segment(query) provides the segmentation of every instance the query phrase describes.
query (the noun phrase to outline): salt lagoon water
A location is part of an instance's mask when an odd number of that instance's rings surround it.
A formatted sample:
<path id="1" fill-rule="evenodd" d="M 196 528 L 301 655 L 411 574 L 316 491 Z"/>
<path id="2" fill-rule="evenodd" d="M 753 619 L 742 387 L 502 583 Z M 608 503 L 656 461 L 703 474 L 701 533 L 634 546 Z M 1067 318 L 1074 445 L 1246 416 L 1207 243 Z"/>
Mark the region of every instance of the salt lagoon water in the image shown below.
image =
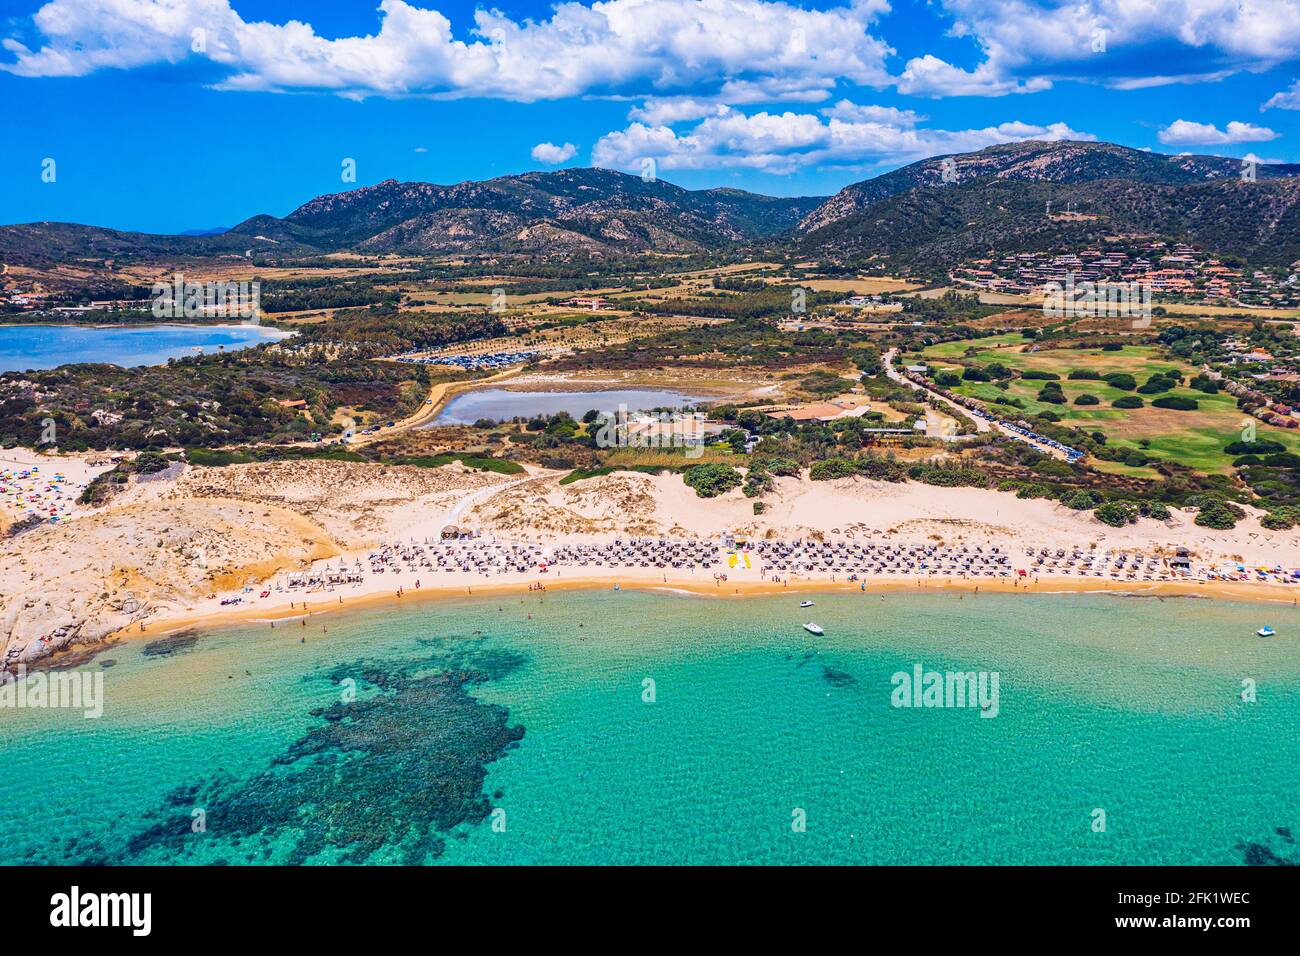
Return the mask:
<path id="1" fill-rule="evenodd" d="M 121 327 L 99 327 L 59 325 L 0 325 L 0 372 L 49 369 L 65 364 L 99 362 L 128 367 L 162 364 L 168 360 L 222 349 L 234 350 L 285 337 L 286 333 L 273 328 L 254 325 L 199 326 L 195 325 L 160 325 Z"/>
<path id="2" fill-rule="evenodd" d="M 709 399 L 668 390 L 641 389 L 580 391 L 513 391 L 497 387 L 470 391 L 455 397 L 442 409 L 432 425 L 472 424 L 481 419 L 507 421 L 514 418 L 556 414 L 564 410 L 577 419 L 591 409 L 615 414 L 621 407 L 631 412 L 661 408 L 680 408 L 694 405 Z"/>
<path id="3" fill-rule="evenodd" d="M 104 717 L 86 720 L 79 712 L 0 708 L 0 862 L 872 863 L 1197 864 L 1300 862 L 1300 613 L 1291 607 L 1099 595 L 827 594 L 814 596 L 823 639 L 802 632 L 801 595 L 732 599 L 624 590 L 553 592 L 400 603 L 388 608 L 208 631 L 159 644 L 134 639 L 106 649 L 85 666 L 104 669 Z M 895 708 L 893 674 L 928 669 L 997 672 L 1001 696 L 996 719 L 969 708 Z M 1266 617 L 1280 637 L 1263 641 L 1252 634 Z"/>

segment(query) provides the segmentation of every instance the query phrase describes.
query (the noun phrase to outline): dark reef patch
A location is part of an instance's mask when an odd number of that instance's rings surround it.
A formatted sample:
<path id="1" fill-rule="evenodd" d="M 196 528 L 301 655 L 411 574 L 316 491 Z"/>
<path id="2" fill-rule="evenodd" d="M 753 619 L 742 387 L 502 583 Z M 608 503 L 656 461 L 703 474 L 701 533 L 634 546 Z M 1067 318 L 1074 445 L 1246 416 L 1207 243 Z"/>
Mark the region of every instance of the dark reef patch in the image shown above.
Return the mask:
<path id="1" fill-rule="evenodd" d="M 1291 829 L 1287 827 L 1277 827 L 1274 832 L 1284 846 L 1275 848 L 1271 843 L 1273 838 L 1269 837 L 1264 841 L 1245 841 L 1237 844 L 1237 848 L 1241 853 L 1245 864 L 1255 866 L 1300 866 L 1300 856 L 1297 852 Z"/>
<path id="2" fill-rule="evenodd" d="M 193 648 L 199 640 L 199 633 L 191 629 L 147 643 L 142 649 L 142 654 L 147 657 L 167 657 Z"/>
<path id="3" fill-rule="evenodd" d="M 316 859 L 342 863 L 391 862 L 418 864 L 440 856 L 453 829 L 486 821 L 493 805 L 482 790 L 489 764 L 517 745 L 525 728 L 510 725 L 507 708 L 478 701 L 470 692 L 471 686 L 497 679 L 521 666 L 523 658 L 511 652 L 481 648 L 459 651 L 438 640 L 419 642 L 437 651 L 412 660 L 361 661 L 332 668 L 325 676 L 340 689 L 340 700 L 310 712 L 320 721 L 250 779 L 218 775 L 174 789 L 118 852 L 107 851 L 100 842 L 83 837 L 63 845 L 64 856 L 84 863 L 205 862 L 204 856 L 228 862 L 304 863 Z M 205 813 L 205 832 L 192 832 L 196 807 Z M 354 680 L 358 695 L 346 694 Z"/>
<path id="4" fill-rule="evenodd" d="M 847 687 L 856 686 L 857 682 L 855 677 L 848 673 L 831 666 L 823 665 L 823 676 L 826 681 L 833 686 L 838 687 Z"/>
<path id="5" fill-rule="evenodd" d="M 99 655 L 118 646 L 120 642 L 115 640 L 94 644 L 80 645 L 29 665 L 29 671 L 59 671 L 78 668 L 90 663 Z M 112 661 L 102 662 L 100 667 L 111 666 Z"/>

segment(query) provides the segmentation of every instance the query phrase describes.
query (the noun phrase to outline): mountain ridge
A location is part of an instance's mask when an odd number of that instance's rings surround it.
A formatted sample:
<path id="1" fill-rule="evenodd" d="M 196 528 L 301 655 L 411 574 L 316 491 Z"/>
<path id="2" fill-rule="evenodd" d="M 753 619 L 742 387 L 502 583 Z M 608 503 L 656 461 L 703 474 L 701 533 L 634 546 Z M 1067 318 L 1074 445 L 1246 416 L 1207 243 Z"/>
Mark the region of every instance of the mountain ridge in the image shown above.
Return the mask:
<path id="1" fill-rule="evenodd" d="M 1286 264 L 1300 257 L 1300 164 L 1256 164 L 1252 183 L 1242 181 L 1242 160 L 1216 156 L 1159 154 L 1113 144 L 1064 140 L 999 144 L 974 152 L 931 157 L 845 187 L 830 197 L 772 197 L 727 187 L 697 190 L 605 169 L 581 167 L 531 172 L 445 185 L 391 180 L 311 198 L 281 217 L 261 213 L 217 234 L 161 236 L 66 223 L 32 223 L 0 227 L 0 260 L 21 265 L 77 260 L 202 256 L 293 258 L 343 251 L 367 254 L 438 255 L 442 254 L 613 255 L 748 249 L 843 261 L 885 256 L 901 267 L 937 274 L 965 256 L 1038 249 L 1049 241 L 1090 243 L 1109 232 L 1155 231 L 1267 264 Z M 1084 214 L 1068 222 L 1047 214 L 1050 209 Z"/>
<path id="2" fill-rule="evenodd" d="M 563 170 L 530 172 L 448 185 L 387 179 L 375 184 L 311 198 L 283 217 L 257 214 L 220 233 L 208 235 L 158 235 L 67 223 L 43 222 L 0 227 L 0 258 L 19 263 L 68 258 L 240 254 L 256 250 L 284 255 L 306 255 L 350 249 L 370 253 L 532 252 L 561 253 L 580 251 L 601 254 L 654 251 L 692 252 L 773 237 L 788 232 L 826 197 L 772 197 L 730 188 L 694 190 L 609 170 L 577 167 Z"/>
<path id="3" fill-rule="evenodd" d="M 1123 179 L 1146 184 L 1185 185 L 1240 176 L 1244 161 L 1225 157 L 1190 154 L 1170 155 L 1139 150 L 1111 143 L 1071 140 L 1051 141 L 1032 140 L 991 146 L 974 152 L 933 156 L 867 180 L 846 186 L 801 221 L 797 231 L 805 234 L 862 211 L 874 204 L 918 187 L 954 185 L 988 177 L 1018 181 L 1066 184 L 1109 179 Z M 1300 164 L 1255 164 L 1256 179 L 1273 179 L 1300 175 Z"/>

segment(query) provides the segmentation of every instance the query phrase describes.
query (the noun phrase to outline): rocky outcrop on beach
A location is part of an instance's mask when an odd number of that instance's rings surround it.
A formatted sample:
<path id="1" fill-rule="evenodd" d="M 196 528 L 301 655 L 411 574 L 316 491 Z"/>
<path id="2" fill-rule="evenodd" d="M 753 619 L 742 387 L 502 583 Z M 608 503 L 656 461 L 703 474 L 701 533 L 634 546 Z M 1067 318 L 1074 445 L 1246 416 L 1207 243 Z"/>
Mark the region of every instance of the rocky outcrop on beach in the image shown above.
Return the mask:
<path id="1" fill-rule="evenodd" d="M 15 672 L 19 665 L 29 666 L 60 651 L 79 645 L 100 643 L 110 635 L 147 616 L 149 610 L 134 599 L 103 600 L 93 596 L 65 593 L 47 601 L 34 597 L 8 602 L 0 613 L 0 635 L 5 640 L 0 655 L 0 674 Z"/>
<path id="2" fill-rule="evenodd" d="M 48 524 L 0 543 L 0 659 L 9 665 L 32 662 L 74 645 L 99 642 L 121 629 L 160 613 L 187 609 L 211 592 L 262 580 L 284 567 L 295 567 L 338 553 L 338 548 L 320 529 L 293 512 L 230 500 L 209 499 L 200 501 L 127 503 L 65 523 Z"/>
<path id="3" fill-rule="evenodd" d="M 458 504 L 509 480 L 504 476 L 452 466 L 440 468 L 399 467 L 345 462 L 307 461 L 177 469 L 164 480 L 132 483 L 101 510 L 60 524 L 45 523 L 0 542 L 0 660 L 8 670 L 77 645 L 94 644 L 123 629 L 157 618 L 210 610 L 208 595 L 263 583 L 279 573 L 397 537 L 436 535 Z"/>

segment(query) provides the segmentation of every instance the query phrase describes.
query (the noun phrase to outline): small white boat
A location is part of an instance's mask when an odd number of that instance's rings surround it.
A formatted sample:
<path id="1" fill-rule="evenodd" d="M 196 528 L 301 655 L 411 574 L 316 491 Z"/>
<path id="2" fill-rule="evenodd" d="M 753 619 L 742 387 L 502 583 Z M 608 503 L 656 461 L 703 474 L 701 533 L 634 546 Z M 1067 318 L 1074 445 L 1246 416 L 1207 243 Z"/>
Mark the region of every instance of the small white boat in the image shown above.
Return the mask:
<path id="1" fill-rule="evenodd" d="M 814 602 L 810 600 L 806 600 L 800 603 L 800 608 L 808 608 L 814 606 Z"/>
<path id="2" fill-rule="evenodd" d="M 1275 636 L 1276 632 L 1273 627 L 1265 625 L 1256 631 L 1257 635 L 1261 637 L 1268 637 Z"/>
<path id="3" fill-rule="evenodd" d="M 804 629 L 810 633 L 817 636 L 821 636 L 824 634 L 824 630 L 820 626 L 813 622 L 808 622 L 803 625 Z"/>

